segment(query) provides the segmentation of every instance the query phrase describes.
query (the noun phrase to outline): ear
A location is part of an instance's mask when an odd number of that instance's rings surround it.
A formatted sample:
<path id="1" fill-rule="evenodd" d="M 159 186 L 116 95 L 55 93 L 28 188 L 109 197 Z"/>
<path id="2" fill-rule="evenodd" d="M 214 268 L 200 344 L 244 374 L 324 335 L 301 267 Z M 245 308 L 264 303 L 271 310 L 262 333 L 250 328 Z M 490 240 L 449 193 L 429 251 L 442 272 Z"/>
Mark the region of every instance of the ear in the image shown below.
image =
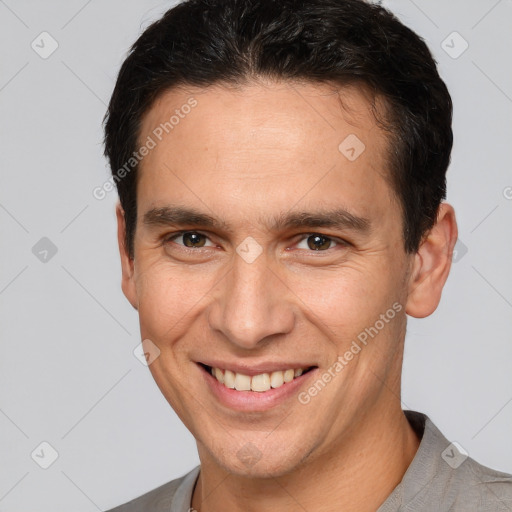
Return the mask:
<path id="1" fill-rule="evenodd" d="M 408 288 L 408 297 L 406 305 L 406 313 L 412 317 L 423 318 L 432 314 L 436 309 L 440 301 L 443 287 L 448 277 L 451 266 L 453 251 L 458 236 L 458 232 L 454 208 L 447 203 L 441 203 L 438 210 L 436 223 L 425 238 L 414 257 L 413 267 L 409 279 Z"/>
<path id="2" fill-rule="evenodd" d="M 119 202 L 116 207 L 116 212 L 118 231 L 118 243 L 120 255 L 122 272 L 122 290 L 125 296 L 134 308 L 138 310 L 138 305 L 134 274 L 134 261 L 129 256 L 125 241 L 126 226 L 124 212 Z"/>

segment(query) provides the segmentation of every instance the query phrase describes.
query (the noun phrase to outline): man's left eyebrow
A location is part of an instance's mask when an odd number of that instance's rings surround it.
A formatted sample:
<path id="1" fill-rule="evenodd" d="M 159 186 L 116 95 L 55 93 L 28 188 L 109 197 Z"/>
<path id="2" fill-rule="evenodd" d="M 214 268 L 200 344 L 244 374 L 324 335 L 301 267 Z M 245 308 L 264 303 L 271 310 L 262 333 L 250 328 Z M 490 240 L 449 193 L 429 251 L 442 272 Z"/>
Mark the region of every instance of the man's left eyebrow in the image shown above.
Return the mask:
<path id="1" fill-rule="evenodd" d="M 365 234 L 370 234 L 372 227 L 372 223 L 368 218 L 356 215 L 343 208 L 339 208 L 331 210 L 292 212 L 281 216 L 275 220 L 272 226 L 273 230 L 300 228 L 330 228 L 342 230 L 349 230 Z"/>

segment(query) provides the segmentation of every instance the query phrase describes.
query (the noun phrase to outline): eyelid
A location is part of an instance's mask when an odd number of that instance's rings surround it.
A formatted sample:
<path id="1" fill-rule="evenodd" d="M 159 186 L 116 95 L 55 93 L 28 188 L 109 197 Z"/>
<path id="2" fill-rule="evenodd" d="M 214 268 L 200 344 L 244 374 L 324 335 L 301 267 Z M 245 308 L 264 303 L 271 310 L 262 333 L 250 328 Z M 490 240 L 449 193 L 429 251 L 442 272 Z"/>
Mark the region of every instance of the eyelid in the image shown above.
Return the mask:
<path id="1" fill-rule="evenodd" d="M 200 235 L 204 237 L 213 243 L 208 234 L 200 231 L 194 230 L 184 230 L 168 234 L 163 237 L 163 242 L 165 243 L 170 242 L 174 242 L 174 239 L 179 237 L 187 233 L 194 233 Z M 181 244 L 176 244 L 184 249 L 197 251 L 198 249 L 202 249 L 208 247 L 212 246 L 199 247 L 195 248 L 186 246 Z"/>
<path id="2" fill-rule="evenodd" d="M 337 237 L 318 232 L 313 231 L 313 232 L 299 234 L 300 238 L 296 243 L 297 244 L 310 237 L 315 235 L 320 236 L 327 239 L 336 244 L 336 246 L 325 250 L 316 251 L 312 250 L 306 252 L 316 253 L 314 254 L 322 253 L 326 253 L 333 249 L 337 246 L 346 247 L 352 245 L 351 243 L 344 239 Z"/>

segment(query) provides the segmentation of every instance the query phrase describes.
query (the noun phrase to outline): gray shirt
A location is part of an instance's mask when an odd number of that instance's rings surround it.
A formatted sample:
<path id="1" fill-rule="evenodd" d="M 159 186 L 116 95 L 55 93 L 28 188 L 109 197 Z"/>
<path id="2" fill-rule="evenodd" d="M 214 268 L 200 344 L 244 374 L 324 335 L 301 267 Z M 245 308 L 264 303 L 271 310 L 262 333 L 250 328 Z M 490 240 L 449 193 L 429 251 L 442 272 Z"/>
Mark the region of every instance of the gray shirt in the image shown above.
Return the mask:
<path id="1" fill-rule="evenodd" d="M 496 471 L 479 464 L 467 455 L 457 443 L 450 443 L 426 415 L 413 411 L 404 411 L 408 420 L 421 439 L 419 447 L 402 480 L 376 512 L 512 512 L 512 475 Z M 199 474 L 200 465 L 185 475 L 153 490 L 146 494 L 108 512 L 193 512 L 191 501 L 193 490 Z"/>

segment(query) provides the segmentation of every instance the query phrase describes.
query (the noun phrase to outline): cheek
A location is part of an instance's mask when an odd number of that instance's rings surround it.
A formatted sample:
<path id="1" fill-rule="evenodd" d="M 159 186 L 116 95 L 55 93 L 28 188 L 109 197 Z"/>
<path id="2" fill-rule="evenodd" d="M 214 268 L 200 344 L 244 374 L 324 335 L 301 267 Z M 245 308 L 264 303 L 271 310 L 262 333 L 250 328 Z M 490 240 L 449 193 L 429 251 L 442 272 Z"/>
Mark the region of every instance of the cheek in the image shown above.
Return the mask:
<path id="1" fill-rule="evenodd" d="M 328 323 L 341 321 L 345 318 L 352 320 L 369 311 L 382 294 L 386 285 L 380 281 L 377 272 L 372 272 L 367 268 L 351 264 L 329 269 L 313 269 L 306 272 L 299 277 L 295 276 L 290 279 L 289 287 L 305 305 L 306 309 L 310 308 L 313 313 L 317 315 Z"/>
<path id="2" fill-rule="evenodd" d="M 366 326 L 369 321 L 380 314 L 383 307 L 388 308 L 387 297 L 391 295 L 389 287 L 390 283 L 383 272 L 352 264 L 332 269 L 313 270 L 303 274 L 300 278 L 294 277 L 290 282 L 290 287 L 299 299 L 299 304 L 303 304 L 302 308 L 306 316 L 311 317 L 311 321 L 330 330 L 330 335 L 337 336 L 344 338 L 353 334 L 358 328 Z"/>
<path id="3" fill-rule="evenodd" d="M 165 343 L 169 339 L 177 337 L 188 321 L 188 316 L 192 315 L 209 288 L 206 281 L 198 277 L 199 273 L 187 272 L 165 263 L 158 262 L 154 264 L 146 266 L 140 273 L 137 280 L 137 294 L 139 302 L 139 316 L 142 335 L 151 339 L 159 340 L 160 343 Z"/>

